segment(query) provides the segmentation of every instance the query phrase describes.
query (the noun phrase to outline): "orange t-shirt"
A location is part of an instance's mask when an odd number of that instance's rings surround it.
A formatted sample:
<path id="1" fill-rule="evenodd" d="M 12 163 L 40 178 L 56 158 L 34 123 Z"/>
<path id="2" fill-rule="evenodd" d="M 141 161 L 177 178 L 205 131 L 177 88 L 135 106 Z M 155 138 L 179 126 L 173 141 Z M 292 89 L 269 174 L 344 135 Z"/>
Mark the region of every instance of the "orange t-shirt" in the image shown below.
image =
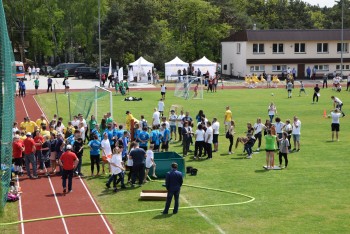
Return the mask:
<path id="1" fill-rule="evenodd" d="M 63 165 L 63 169 L 66 170 L 73 170 L 74 168 L 74 161 L 78 159 L 77 158 L 76 154 L 70 151 L 67 151 L 63 153 L 60 159 Z"/>
<path id="2" fill-rule="evenodd" d="M 13 158 L 22 158 L 22 149 L 23 145 L 22 141 L 16 141 L 15 143 L 14 141 L 12 145 L 13 149 Z"/>

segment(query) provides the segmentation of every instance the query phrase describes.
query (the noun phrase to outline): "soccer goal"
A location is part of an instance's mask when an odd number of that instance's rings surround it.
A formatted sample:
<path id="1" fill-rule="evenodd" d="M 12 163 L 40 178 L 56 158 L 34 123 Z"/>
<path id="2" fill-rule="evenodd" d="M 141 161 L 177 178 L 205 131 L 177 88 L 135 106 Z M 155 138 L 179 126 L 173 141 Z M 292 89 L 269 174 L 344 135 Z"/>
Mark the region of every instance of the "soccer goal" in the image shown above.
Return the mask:
<path id="1" fill-rule="evenodd" d="M 178 82 L 175 87 L 174 96 L 184 98 L 185 100 L 192 99 L 203 99 L 203 80 L 201 77 L 191 76 L 186 76 L 183 80 L 183 81 Z"/>
<path id="2" fill-rule="evenodd" d="M 89 115 L 94 114 L 94 115 L 98 122 L 107 112 L 110 112 L 113 117 L 113 103 L 112 92 L 102 87 L 96 86 L 93 89 L 85 90 L 80 92 L 73 98 L 72 102 L 75 104 L 72 113 L 74 115 L 82 114 L 85 119 L 89 119 Z"/>

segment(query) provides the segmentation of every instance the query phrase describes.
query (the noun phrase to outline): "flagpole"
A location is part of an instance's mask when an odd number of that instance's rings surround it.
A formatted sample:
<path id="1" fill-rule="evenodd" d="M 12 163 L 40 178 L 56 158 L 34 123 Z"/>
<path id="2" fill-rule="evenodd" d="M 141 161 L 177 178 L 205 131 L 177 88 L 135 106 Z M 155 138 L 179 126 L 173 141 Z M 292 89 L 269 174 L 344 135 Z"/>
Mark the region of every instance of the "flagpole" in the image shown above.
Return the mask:
<path id="1" fill-rule="evenodd" d="M 102 70 L 101 63 L 102 65 L 101 50 L 101 24 L 100 7 L 100 0 L 98 0 L 98 30 L 99 46 L 99 82 L 101 87 L 102 85 L 101 77 L 102 75 Z"/>

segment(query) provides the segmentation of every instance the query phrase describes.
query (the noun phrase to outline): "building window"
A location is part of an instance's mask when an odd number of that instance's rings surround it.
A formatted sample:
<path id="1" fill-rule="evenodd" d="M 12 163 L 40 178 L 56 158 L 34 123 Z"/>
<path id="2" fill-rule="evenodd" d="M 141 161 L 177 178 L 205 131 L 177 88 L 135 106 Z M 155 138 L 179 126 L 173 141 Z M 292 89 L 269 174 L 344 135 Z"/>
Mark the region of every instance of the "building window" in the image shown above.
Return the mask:
<path id="1" fill-rule="evenodd" d="M 264 44 L 253 44 L 253 53 L 264 53 Z"/>
<path id="2" fill-rule="evenodd" d="M 317 43 L 317 53 L 328 53 L 328 43 Z"/>
<path id="3" fill-rule="evenodd" d="M 348 65 L 343 64 L 343 70 L 350 70 L 350 65 L 346 64 Z M 341 65 L 336 65 L 336 70 L 341 70 Z"/>
<path id="4" fill-rule="evenodd" d="M 226 63 L 223 67 L 223 70 L 227 70 L 227 65 Z"/>
<path id="5" fill-rule="evenodd" d="M 317 69 L 315 70 L 322 71 L 329 71 L 329 65 L 315 65 L 313 66 Z"/>
<path id="6" fill-rule="evenodd" d="M 295 43 L 294 48 L 294 52 L 297 53 L 305 53 L 305 43 Z"/>
<path id="7" fill-rule="evenodd" d="M 241 44 L 239 43 L 237 43 L 237 54 L 240 54 L 241 52 Z"/>
<path id="8" fill-rule="evenodd" d="M 272 67 L 272 71 L 275 72 L 280 72 L 288 70 L 287 69 L 287 65 L 273 65 Z"/>
<path id="9" fill-rule="evenodd" d="M 265 71 L 265 66 L 263 65 L 253 65 L 255 66 L 250 66 L 250 72 L 261 72 Z"/>
<path id="10" fill-rule="evenodd" d="M 273 46 L 273 53 L 282 53 L 284 52 L 283 48 L 285 46 L 281 43 L 274 43 Z"/>
<path id="11" fill-rule="evenodd" d="M 348 47 L 348 43 L 343 43 L 343 49 L 343 53 L 348 53 L 349 52 Z M 337 43 L 337 52 L 340 53 L 341 53 L 342 47 L 341 49 L 341 45 L 342 43 Z"/>

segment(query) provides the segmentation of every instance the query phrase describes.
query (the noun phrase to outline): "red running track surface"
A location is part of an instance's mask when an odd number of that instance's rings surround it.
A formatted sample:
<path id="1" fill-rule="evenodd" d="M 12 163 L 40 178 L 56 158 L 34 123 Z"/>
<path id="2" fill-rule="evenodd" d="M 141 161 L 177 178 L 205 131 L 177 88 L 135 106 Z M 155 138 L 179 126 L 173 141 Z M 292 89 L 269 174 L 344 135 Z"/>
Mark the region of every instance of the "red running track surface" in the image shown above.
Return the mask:
<path id="1" fill-rule="evenodd" d="M 19 178 L 20 187 L 23 193 L 21 197 L 23 220 L 38 218 L 43 218 L 53 216 L 84 213 L 99 213 L 99 209 L 95 203 L 94 199 L 89 197 L 88 189 L 85 189 L 83 180 L 78 177 L 73 178 L 73 192 L 63 196 L 62 191 L 62 181 L 60 176 L 52 176 L 49 178 L 44 175 L 39 173 L 39 179 L 34 180 L 30 179 L 25 175 Z M 104 216 L 99 215 L 97 216 L 87 216 L 58 219 L 30 223 L 26 223 L 21 226 L 20 225 L 21 233 L 71 233 L 114 233 Z M 24 117 L 28 115 L 34 122 L 39 118 L 42 113 L 32 94 L 28 94 L 23 98 L 16 97 L 15 103 L 16 109 L 16 118 L 18 123 L 22 122 Z M 22 231 L 22 226 L 25 228 Z"/>

